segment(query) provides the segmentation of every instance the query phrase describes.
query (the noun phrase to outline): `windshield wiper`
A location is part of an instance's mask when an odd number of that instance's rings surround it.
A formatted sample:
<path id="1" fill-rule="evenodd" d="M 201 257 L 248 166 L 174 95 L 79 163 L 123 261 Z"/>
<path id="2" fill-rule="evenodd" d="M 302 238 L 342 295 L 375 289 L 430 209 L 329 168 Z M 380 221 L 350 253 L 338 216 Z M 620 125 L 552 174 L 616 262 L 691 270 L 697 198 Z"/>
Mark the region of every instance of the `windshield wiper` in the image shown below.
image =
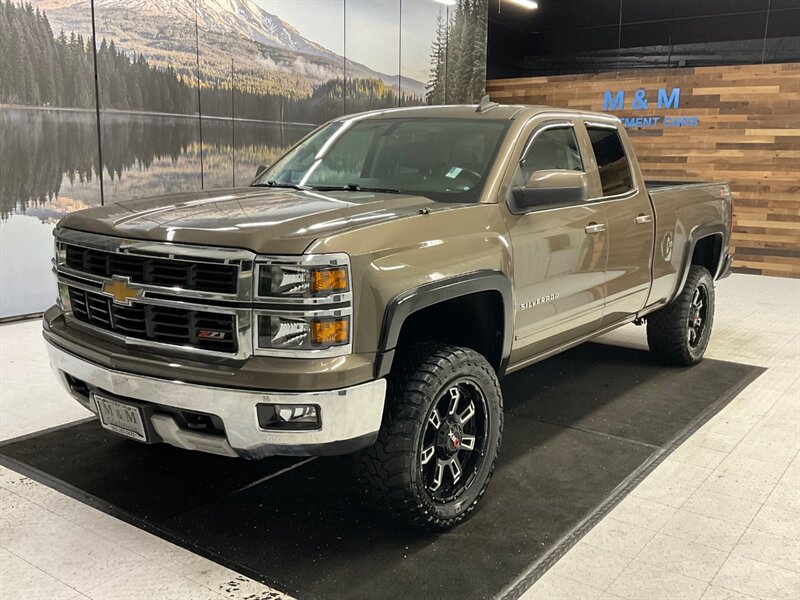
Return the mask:
<path id="1" fill-rule="evenodd" d="M 402 193 L 402 191 L 398 189 L 375 187 L 361 186 L 358 184 L 350 183 L 342 186 L 315 186 L 314 189 L 320 191 L 335 191 L 339 190 L 346 191 L 368 192 L 383 193 Z"/>
<path id="2" fill-rule="evenodd" d="M 287 183 L 278 182 L 274 180 L 269 180 L 262 183 L 256 183 L 252 184 L 252 187 L 266 187 L 283 188 L 299 190 L 309 190 L 314 189 L 310 187 L 297 184 Z"/>

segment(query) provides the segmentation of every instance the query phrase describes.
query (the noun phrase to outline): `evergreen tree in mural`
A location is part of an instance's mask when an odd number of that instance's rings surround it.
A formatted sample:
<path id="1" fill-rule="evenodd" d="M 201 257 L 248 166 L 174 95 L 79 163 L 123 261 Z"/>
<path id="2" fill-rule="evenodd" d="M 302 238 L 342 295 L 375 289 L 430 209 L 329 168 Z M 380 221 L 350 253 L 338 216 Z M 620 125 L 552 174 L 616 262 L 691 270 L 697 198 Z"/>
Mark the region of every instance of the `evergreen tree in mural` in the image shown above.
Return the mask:
<path id="1" fill-rule="evenodd" d="M 452 12 L 448 21 L 440 15 L 437 24 L 437 34 L 432 46 L 430 79 L 427 85 L 426 101 L 430 104 L 475 102 L 484 94 L 488 8 L 487 0 L 460 0 Z"/>
<path id="2" fill-rule="evenodd" d="M 426 98 L 427 103 L 433 105 L 445 103 L 445 99 L 446 57 L 447 35 L 447 24 L 444 17 L 440 12 L 437 18 L 437 22 L 436 37 L 432 45 L 430 81 L 426 87 L 427 91 Z"/>
<path id="3" fill-rule="evenodd" d="M 135 54 L 131 57 L 122 51 L 117 49 L 114 42 L 102 39 L 97 51 L 97 66 L 101 108 L 168 113 L 189 114 L 197 111 L 197 89 L 171 66 L 161 70 L 150 66 L 143 56 Z"/>
<path id="4" fill-rule="evenodd" d="M 0 103 L 11 103 L 48 106 L 89 107 L 93 106 L 93 68 L 91 54 L 83 37 L 74 33 L 67 37 L 63 32 L 55 38 L 46 15 L 29 4 L 19 5 L 7 0 L 0 3 Z"/>

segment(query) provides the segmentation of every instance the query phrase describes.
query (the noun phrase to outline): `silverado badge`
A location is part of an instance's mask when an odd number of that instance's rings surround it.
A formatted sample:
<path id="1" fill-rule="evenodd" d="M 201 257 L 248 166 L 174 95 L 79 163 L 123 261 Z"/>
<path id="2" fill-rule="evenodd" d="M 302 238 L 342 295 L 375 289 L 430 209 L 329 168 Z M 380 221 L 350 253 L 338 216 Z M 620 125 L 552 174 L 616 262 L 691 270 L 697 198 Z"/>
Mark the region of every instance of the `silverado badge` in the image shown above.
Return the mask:
<path id="1" fill-rule="evenodd" d="M 106 281 L 103 285 L 101 290 L 103 294 L 112 298 L 114 303 L 125 306 L 131 306 L 133 300 L 141 298 L 144 290 L 142 288 L 131 286 L 129 278 L 125 277 L 114 277 L 112 280 Z"/>
<path id="2" fill-rule="evenodd" d="M 543 296 L 526 300 L 520 303 L 520 310 L 525 310 L 530 308 L 536 306 L 546 303 L 551 302 L 558 299 L 560 295 L 557 291 Z"/>

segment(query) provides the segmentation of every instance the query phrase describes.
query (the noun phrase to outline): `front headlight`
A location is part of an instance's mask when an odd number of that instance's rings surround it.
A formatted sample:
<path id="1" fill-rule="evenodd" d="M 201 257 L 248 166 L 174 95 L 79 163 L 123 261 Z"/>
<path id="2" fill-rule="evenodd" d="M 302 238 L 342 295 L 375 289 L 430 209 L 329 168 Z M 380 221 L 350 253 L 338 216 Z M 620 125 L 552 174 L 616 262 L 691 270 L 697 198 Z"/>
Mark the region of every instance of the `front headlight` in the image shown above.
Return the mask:
<path id="1" fill-rule="evenodd" d="M 255 331 L 254 342 L 256 354 L 295 357 L 312 356 L 341 356 L 351 353 L 353 334 L 351 276 L 349 258 L 345 253 L 292 257 L 261 257 L 257 259 L 253 294 L 255 302 L 264 305 L 254 310 Z"/>
<path id="2" fill-rule="evenodd" d="M 288 313 L 278 314 L 270 314 L 258 313 L 257 317 L 258 321 L 258 347 L 262 349 L 285 350 L 326 350 L 337 347 L 347 347 L 350 342 L 350 315 L 319 315 L 315 314 L 305 315 L 296 315 Z"/>
<path id="3" fill-rule="evenodd" d="M 319 255 L 306 257 L 294 262 L 280 262 L 280 259 L 257 265 L 257 271 L 255 295 L 259 298 L 304 299 L 326 299 L 333 302 L 344 301 L 343 295 L 350 291 L 350 276 L 347 255 Z"/>

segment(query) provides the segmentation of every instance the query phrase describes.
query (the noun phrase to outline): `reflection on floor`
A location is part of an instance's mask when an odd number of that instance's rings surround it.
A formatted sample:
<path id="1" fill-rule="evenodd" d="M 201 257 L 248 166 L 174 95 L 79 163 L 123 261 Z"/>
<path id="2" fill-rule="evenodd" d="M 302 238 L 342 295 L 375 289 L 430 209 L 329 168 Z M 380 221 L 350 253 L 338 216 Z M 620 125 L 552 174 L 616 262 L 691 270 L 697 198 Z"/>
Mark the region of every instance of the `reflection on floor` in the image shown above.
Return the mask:
<path id="1" fill-rule="evenodd" d="M 709 356 L 767 366 L 769 370 L 675 452 L 526 593 L 525 598 L 653 598 L 796 597 L 800 587 L 800 431 L 800 396 L 798 370 L 800 355 L 800 281 L 736 275 L 719 284 L 719 309 Z M 178 548 L 5 469 L 0 474 L 0 591 L 2 597 L 128 598 L 161 597 L 270 597 L 270 590 L 183 549 Z M 4 439 L 80 418 L 86 414 L 59 390 L 49 375 L 37 322 L 0 326 L 0 434 Z M 643 346 L 643 330 L 631 327 L 606 337 L 606 341 L 633 346 Z"/>

